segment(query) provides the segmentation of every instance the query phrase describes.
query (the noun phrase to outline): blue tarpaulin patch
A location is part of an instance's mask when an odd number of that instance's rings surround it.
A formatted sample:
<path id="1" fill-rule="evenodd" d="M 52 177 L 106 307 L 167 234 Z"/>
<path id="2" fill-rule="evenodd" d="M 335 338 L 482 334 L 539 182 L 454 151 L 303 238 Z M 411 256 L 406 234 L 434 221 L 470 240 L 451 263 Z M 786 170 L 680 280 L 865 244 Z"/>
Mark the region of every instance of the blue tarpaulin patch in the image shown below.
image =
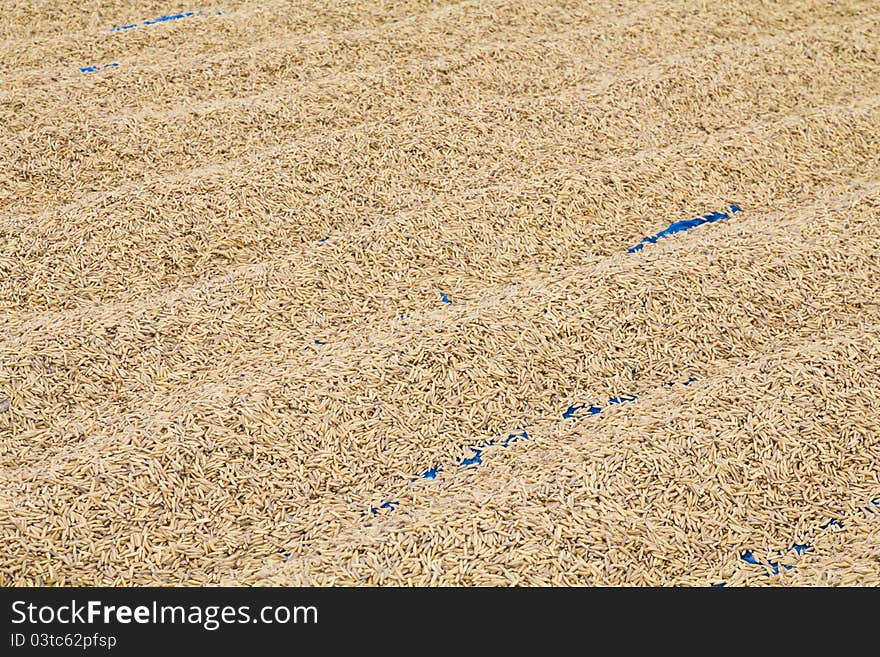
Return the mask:
<path id="1" fill-rule="evenodd" d="M 497 444 L 495 440 L 491 440 L 471 448 L 471 456 L 467 457 L 460 457 L 457 462 L 457 466 L 464 467 L 481 464 L 483 451 L 486 447 Z M 500 443 L 503 448 L 507 448 L 513 443 L 529 439 L 529 434 L 525 431 L 517 433 L 511 433 Z M 440 466 L 435 466 L 422 474 L 419 478 L 428 479 L 435 479 L 444 469 Z"/>
<path id="2" fill-rule="evenodd" d="M 582 405 L 571 405 L 562 415 L 563 419 L 568 419 L 576 417 L 578 411 L 585 409 L 588 414 L 593 415 L 598 414 L 602 412 L 602 408 L 591 404 L 588 409 L 586 404 Z"/>
<path id="3" fill-rule="evenodd" d="M 528 440 L 530 435 L 525 431 L 521 431 L 523 432 L 508 435 L 502 444 L 503 447 L 506 448 L 512 443 L 517 442 L 521 440 Z"/>
<path id="4" fill-rule="evenodd" d="M 742 561 L 751 565 L 767 565 L 772 571 L 772 575 L 776 575 L 780 573 L 780 567 L 785 570 L 792 570 L 794 566 L 781 563 L 777 561 L 769 560 L 764 564 L 756 558 L 751 550 L 747 550 L 740 555 Z M 789 549 L 798 555 L 801 555 L 813 548 L 811 543 L 796 543 Z M 835 527 L 839 529 L 843 529 L 843 524 L 834 518 L 825 523 L 818 526 L 820 530 L 826 530 L 830 527 Z M 875 508 L 863 507 L 862 509 L 868 512 L 875 513 L 875 509 L 880 510 L 880 499 L 875 498 L 870 501 Z M 783 551 L 777 551 L 778 558 L 784 556 Z M 771 573 L 765 573 L 766 577 L 772 576 Z"/>
<path id="5" fill-rule="evenodd" d="M 83 73 L 90 73 L 95 72 L 109 68 L 116 67 L 120 65 L 115 62 L 107 64 L 103 65 L 97 65 L 82 67 L 79 70 Z"/>
<path id="6" fill-rule="evenodd" d="M 743 211 L 738 205 L 729 205 L 729 213 L 714 211 L 701 217 L 685 220 L 676 221 L 663 230 L 653 236 L 645 237 L 642 242 L 628 249 L 629 254 L 642 250 L 645 244 L 651 243 L 655 243 L 660 239 L 668 237 L 677 233 L 687 231 L 706 223 L 711 223 L 723 220 L 729 219 L 732 214 Z"/>
<path id="7" fill-rule="evenodd" d="M 107 30 L 110 32 L 118 32 L 133 29 L 140 27 L 144 27 L 172 21 L 180 20 L 198 15 L 202 15 L 202 10 L 198 10 L 166 15 L 136 23 L 114 27 Z M 222 14 L 218 10 L 217 15 Z"/>
<path id="8" fill-rule="evenodd" d="M 564 411 L 562 415 L 563 419 L 568 419 L 574 417 L 578 410 L 584 409 L 584 405 L 573 405 L 568 407 L 567 411 Z"/>
<path id="9" fill-rule="evenodd" d="M 746 550 L 741 556 L 741 560 L 747 563 L 755 565 L 760 565 L 760 562 L 755 558 L 751 550 Z"/>
<path id="10" fill-rule="evenodd" d="M 502 448 L 507 448 L 511 445 L 518 442 L 528 440 L 530 436 L 527 430 L 508 434 L 504 439 L 492 439 L 478 444 L 469 448 L 471 455 L 459 457 L 455 463 L 458 467 L 479 467 L 483 462 L 484 450 L 489 446 L 500 444 Z M 582 405 L 570 405 L 562 415 L 563 419 L 577 419 L 576 415 L 578 411 L 585 409 L 589 415 L 595 415 L 602 412 L 602 407 L 594 405 L 580 404 Z M 412 482 L 422 479 L 435 480 L 445 469 L 441 466 L 437 465 L 425 471 L 420 475 L 410 480 Z M 370 513 L 376 516 L 382 509 L 391 511 L 395 510 L 399 502 L 393 502 L 370 508 Z M 625 396 L 613 397 L 608 400 L 609 405 L 620 404 L 635 401 L 637 396 Z M 691 377 L 683 385 L 688 385 L 696 380 Z M 666 385 L 676 385 L 675 382 Z"/>
<path id="11" fill-rule="evenodd" d="M 389 510 L 393 512 L 400 503 L 397 501 L 388 501 L 377 507 L 371 507 L 370 512 L 374 515 L 378 514 L 380 510 Z"/>
<path id="12" fill-rule="evenodd" d="M 440 293 L 440 297 L 442 302 L 446 304 L 450 304 L 452 303 L 448 297 L 444 293 Z"/>
<path id="13" fill-rule="evenodd" d="M 752 565 L 764 565 L 754 555 L 752 551 L 746 550 L 741 556 L 741 560 Z M 794 566 L 778 563 L 780 562 L 768 561 L 767 564 L 772 570 L 774 575 L 779 574 L 780 570 L 780 565 L 786 570 L 791 570 Z M 805 549 L 810 546 L 797 546 Z"/>
<path id="14" fill-rule="evenodd" d="M 471 448 L 473 456 L 466 458 L 461 458 L 459 461 L 459 465 L 463 467 L 482 464 L 482 449 L 478 448 Z"/>
<path id="15" fill-rule="evenodd" d="M 601 413 L 603 409 L 598 406 L 582 404 L 582 405 L 570 405 L 567 410 L 563 412 L 562 417 L 564 419 L 576 418 L 578 412 L 585 409 L 588 414 L 593 415 Z M 635 396 L 622 396 L 609 398 L 608 403 L 610 405 L 620 404 L 628 402 L 634 401 L 638 398 Z M 675 385 L 673 382 L 666 385 Z"/>

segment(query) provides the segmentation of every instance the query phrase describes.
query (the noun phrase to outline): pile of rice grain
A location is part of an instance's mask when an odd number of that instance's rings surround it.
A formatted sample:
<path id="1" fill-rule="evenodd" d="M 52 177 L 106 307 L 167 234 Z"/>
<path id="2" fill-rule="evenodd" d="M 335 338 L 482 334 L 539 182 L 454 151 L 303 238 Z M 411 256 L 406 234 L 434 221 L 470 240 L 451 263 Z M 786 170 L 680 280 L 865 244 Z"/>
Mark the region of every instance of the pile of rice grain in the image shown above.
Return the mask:
<path id="1" fill-rule="evenodd" d="M 0 585 L 510 584 L 877 584 L 880 459 L 880 15 L 874 2 L 715 3 L 711 10 L 691 1 L 589 3 L 557 1 L 229 2 L 180 20 L 143 24 L 161 15 L 163 3 L 52 0 L 37 17 L 23 4 L 0 16 L 4 62 L 0 119 Z M 733 202 L 744 211 L 630 253 L 626 249 L 675 221 L 726 209 Z M 562 418 L 568 407 L 596 404 L 604 411 Z M 523 431 L 529 436 L 503 447 L 500 438 Z M 459 467 L 479 447 L 481 463 Z M 84 74 L 81 66 L 120 65 Z"/>

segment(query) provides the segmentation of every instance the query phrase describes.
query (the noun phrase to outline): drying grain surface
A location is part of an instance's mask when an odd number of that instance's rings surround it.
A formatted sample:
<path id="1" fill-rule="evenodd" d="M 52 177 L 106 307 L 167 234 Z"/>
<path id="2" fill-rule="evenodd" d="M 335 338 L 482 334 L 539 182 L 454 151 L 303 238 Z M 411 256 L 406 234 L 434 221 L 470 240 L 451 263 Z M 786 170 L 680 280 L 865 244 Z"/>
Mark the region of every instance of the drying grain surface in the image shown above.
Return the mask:
<path id="1" fill-rule="evenodd" d="M 251 584 L 877 585 L 880 575 L 880 11 L 875 2 L 573 2 L 544 0 L 248 2 L 172 7 L 160 2 L 12 2 L 0 17 L 0 274 L 0 585 Z M 665 238 L 629 249 L 678 221 L 704 216 L 712 220 Z"/>

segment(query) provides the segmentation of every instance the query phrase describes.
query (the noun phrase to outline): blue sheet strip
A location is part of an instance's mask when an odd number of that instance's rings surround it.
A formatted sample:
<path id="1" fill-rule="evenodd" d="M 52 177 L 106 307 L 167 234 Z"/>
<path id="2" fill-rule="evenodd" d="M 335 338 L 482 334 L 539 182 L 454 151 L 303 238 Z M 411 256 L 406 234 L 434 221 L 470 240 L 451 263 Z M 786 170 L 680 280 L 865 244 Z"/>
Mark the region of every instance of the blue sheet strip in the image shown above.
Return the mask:
<path id="1" fill-rule="evenodd" d="M 90 73 L 99 71 L 105 69 L 119 66 L 119 64 L 115 62 L 103 65 L 98 65 L 82 67 L 79 70 L 83 73 Z"/>
<path id="2" fill-rule="evenodd" d="M 667 228 L 652 236 L 646 237 L 638 244 L 628 249 L 628 253 L 634 253 L 643 249 L 646 243 L 655 243 L 660 239 L 668 237 L 677 233 L 687 231 L 706 223 L 711 223 L 723 220 L 729 219 L 732 214 L 743 211 L 738 205 L 729 205 L 729 213 L 721 212 L 713 212 L 694 219 L 683 220 L 672 223 Z"/>
<path id="3" fill-rule="evenodd" d="M 488 446 L 499 445 L 503 448 L 507 448 L 511 445 L 518 442 L 528 440 L 530 436 L 526 430 L 508 434 L 504 439 L 493 439 L 479 443 L 475 446 L 469 448 L 470 454 L 457 459 L 454 465 L 461 468 L 482 466 L 484 451 Z M 562 414 L 562 419 L 575 419 L 598 414 L 611 406 L 631 402 L 638 398 L 634 395 L 629 396 L 621 396 L 609 398 L 606 407 L 590 404 L 570 405 Z M 440 465 L 435 465 L 410 481 L 422 479 L 435 480 L 446 469 Z M 381 510 L 395 511 L 400 502 L 393 500 L 387 500 L 380 505 L 371 507 L 368 512 L 376 516 Z M 682 385 L 689 385 L 696 380 L 689 377 Z M 586 409 L 586 413 L 578 415 L 579 411 Z M 677 385 L 673 382 L 665 384 L 668 386 Z"/>
<path id="4" fill-rule="evenodd" d="M 744 562 L 751 565 L 768 566 L 771 572 L 765 573 L 764 576 L 768 577 L 777 575 L 782 571 L 779 569 L 792 570 L 794 566 L 768 559 L 765 563 L 756 558 L 752 550 L 746 550 L 740 555 L 740 559 Z M 795 543 L 787 552 L 793 551 L 798 555 L 802 555 L 813 547 L 811 543 Z M 880 513 L 880 498 L 876 498 L 870 501 L 870 506 L 862 507 L 862 510 L 871 513 Z M 830 527 L 835 527 L 842 530 L 844 526 L 838 519 L 830 519 L 829 521 L 819 526 L 819 530 L 826 530 Z M 784 557 L 784 552 L 776 551 L 777 558 Z"/>
<path id="5" fill-rule="evenodd" d="M 153 19 L 149 19 L 142 22 L 114 27 L 109 29 L 108 32 L 118 32 L 167 22 L 179 20 L 202 14 L 202 10 L 195 11 L 191 11 L 170 15 L 164 15 Z M 217 13 L 220 14 L 219 10 Z"/>

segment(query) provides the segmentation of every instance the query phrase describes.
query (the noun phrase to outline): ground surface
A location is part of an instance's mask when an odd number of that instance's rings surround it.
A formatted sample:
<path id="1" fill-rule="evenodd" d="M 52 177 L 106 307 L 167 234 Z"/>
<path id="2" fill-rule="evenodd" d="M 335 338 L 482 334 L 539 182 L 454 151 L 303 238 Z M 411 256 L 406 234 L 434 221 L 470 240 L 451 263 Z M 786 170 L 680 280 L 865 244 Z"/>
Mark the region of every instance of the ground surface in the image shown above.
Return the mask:
<path id="1" fill-rule="evenodd" d="M 874 1 L 820 2 L 309 1 L 225 2 L 190 6 L 156 2 L 5 2 L 0 17 L 0 577 L 1 584 L 880 584 L 880 105 L 880 6 Z M 714 213 L 728 217 L 628 250 L 673 223 Z"/>

